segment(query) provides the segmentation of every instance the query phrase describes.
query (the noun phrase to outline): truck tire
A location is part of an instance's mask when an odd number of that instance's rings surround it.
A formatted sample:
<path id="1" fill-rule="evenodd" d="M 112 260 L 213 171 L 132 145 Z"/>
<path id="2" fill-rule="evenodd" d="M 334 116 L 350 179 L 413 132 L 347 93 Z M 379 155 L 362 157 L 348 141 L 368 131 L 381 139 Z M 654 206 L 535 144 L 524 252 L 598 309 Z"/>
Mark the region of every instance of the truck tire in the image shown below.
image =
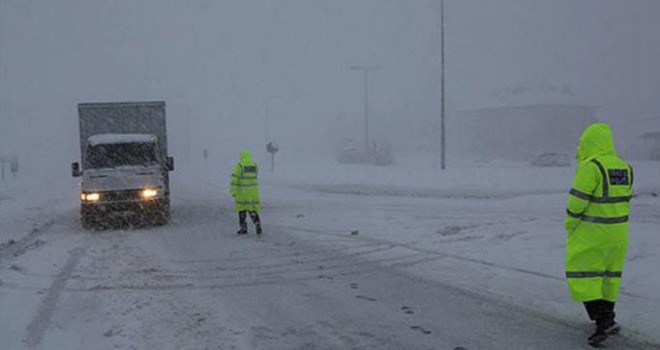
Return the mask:
<path id="1" fill-rule="evenodd" d="M 157 207 L 154 213 L 154 224 L 158 226 L 166 225 L 169 221 L 170 217 L 170 205 L 169 198 L 165 198 Z"/>
<path id="2" fill-rule="evenodd" d="M 91 230 L 95 229 L 97 225 L 96 218 L 94 214 L 90 212 L 85 210 L 81 210 L 81 225 L 84 230 Z"/>

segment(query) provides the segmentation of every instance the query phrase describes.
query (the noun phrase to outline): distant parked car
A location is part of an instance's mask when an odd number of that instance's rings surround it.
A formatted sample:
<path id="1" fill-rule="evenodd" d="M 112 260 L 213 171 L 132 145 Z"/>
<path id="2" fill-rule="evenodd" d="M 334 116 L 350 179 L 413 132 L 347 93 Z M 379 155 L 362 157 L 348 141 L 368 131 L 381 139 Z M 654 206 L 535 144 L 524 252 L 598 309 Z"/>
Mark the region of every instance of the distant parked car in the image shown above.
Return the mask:
<path id="1" fill-rule="evenodd" d="M 338 153 L 337 159 L 339 163 L 369 164 L 378 165 L 389 165 L 394 162 L 390 146 L 385 142 L 376 142 L 372 143 L 370 149 L 365 152 L 364 147 L 359 147 L 354 139 L 344 139 L 341 143 Z"/>
<path id="2" fill-rule="evenodd" d="M 339 163 L 359 163 L 363 162 L 364 157 L 363 152 L 360 152 L 354 139 L 343 139 L 340 146 L 337 159 Z"/>
<path id="3" fill-rule="evenodd" d="M 533 166 L 544 167 L 569 167 L 571 164 L 571 158 L 568 154 L 562 153 L 555 153 L 552 152 L 548 153 L 544 153 L 537 156 L 531 163 Z"/>
<path id="4" fill-rule="evenodd" d="M 369 163 L 377 165 L 389 165 L 394 162 L 392 154 L 391 149 L 388 143 L 379 142 L 373 144 L 369 154 Z"/>

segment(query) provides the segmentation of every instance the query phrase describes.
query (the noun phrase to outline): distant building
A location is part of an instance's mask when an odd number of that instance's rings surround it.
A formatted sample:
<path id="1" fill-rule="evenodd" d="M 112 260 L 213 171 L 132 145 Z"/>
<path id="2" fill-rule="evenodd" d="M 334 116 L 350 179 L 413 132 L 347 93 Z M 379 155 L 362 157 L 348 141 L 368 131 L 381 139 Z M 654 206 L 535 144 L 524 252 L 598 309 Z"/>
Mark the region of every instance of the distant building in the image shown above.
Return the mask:
<path id="1" fill-rule="evenodd" d="M 542 153 L 564 153 L 573 157 L 581 134 L 588 125 L 597 121 L 596 114 L 596 107 L 592 106 L 563 104 L 529 104 L 531 105 L 508 106 L 474 109 L 452 113 L 448 122 L 448 133 L 449 151 L 456 154 L 485 159 L 493 158 L 530 161 Z"/>
<path id="2" fill-rule="evenodd" d="M 639 137 L 642 139 L 643 148 L 642 152 L 642 159 L 657 161 L 660 161 L 660 129 L 655 131 L 650 131 L 643 134 Z"/>
<path id="3" fill-rule="evenodd" d="M 660 115 L 656 111 L 650 112 L 628 117 L 625 122 L 621 124 L 620 133 L 620 142 L 616 143 L 617 149 L 626 159 L 642 161 L 649 160 L 660 161 Z"/>

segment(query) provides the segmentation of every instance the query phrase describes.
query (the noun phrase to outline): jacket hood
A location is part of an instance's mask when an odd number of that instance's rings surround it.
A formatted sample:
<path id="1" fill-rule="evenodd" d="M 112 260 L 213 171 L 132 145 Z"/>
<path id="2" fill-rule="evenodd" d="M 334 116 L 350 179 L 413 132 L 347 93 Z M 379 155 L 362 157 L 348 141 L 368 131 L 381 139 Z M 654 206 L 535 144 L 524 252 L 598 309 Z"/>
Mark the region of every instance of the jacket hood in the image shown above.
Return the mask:
<path id="1" fill-rule="evenodd" d="M 251 155 L 250 151 L 246 150 L 242 150 L 240 153 L 240 159 L 241 163 L 247 163 L 251 162 Z"/>
<path id="2" fill-rule="evenodd" d="M 580 138 L 580 142 L 578 147 L 576 156 L 578 161 L 583 161 L 604 155 L 615 155 L 616 151 L 614 145 L 612 133 L 608 124 L 602 123 L 597 123 L 591 125 L 585 129 Z"/>

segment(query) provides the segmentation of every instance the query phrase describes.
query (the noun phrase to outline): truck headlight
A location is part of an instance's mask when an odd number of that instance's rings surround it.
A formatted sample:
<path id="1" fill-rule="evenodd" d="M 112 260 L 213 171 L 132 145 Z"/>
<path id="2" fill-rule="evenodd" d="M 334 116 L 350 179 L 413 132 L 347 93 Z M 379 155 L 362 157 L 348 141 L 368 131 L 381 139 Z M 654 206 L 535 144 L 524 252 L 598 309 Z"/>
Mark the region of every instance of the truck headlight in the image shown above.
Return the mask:
<path id="1" fill-rule="evenodd" d="M 158 196 L 159 192 L 157 189 L 144 189 L 141 193 L 141 197 L 145 199 L 149 199 L 154 198 Z"/>
<path id="2" fill-rule="evenodd" d="M 94 193 L 81 193 L 81 200 L 84 201 L 92 202 L 100 200 L 100 193 L 96 193 L 92 192 Z"/>

